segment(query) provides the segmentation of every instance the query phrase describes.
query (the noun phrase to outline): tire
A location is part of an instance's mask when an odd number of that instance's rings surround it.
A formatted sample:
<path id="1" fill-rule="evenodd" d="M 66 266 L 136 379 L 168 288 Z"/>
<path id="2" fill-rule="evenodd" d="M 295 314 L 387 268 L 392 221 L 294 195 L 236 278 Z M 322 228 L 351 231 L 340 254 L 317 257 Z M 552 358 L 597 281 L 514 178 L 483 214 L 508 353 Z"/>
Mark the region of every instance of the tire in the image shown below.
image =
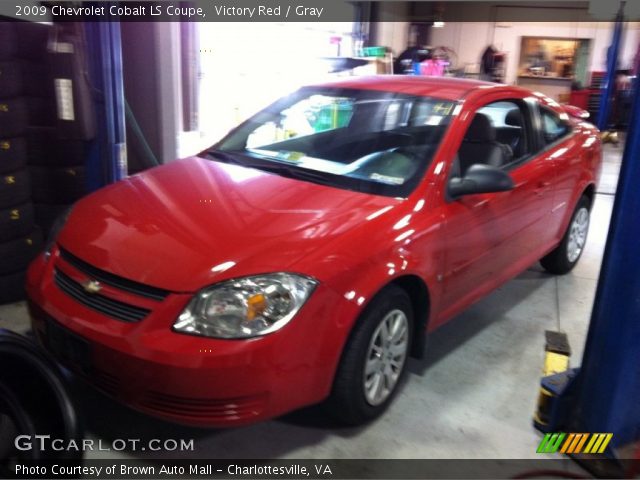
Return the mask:
<path id="1" fill-rule="evenodd" d="M 4 384 L 0 378 L 0 429 L 0 475 L 4 478 L 8 478 L 16 462 L 19 451 L 15 446 L 14 442 L 16 437 L 21 434 L 36 434 L 35 427 L 24 410 L 21 405 L 21 400 L 12 390 L 9 386 Z M 35 449 L 28 449 L 21 454 L 24 460 L 36 460 L 38 457 Z"/>
<path id="2" fill-rule="evenodd" d="M 18 433 L 16 426 L 9 416 L 5 415 L 0 411 L 0 459 L 9 458 L 10 454 L 15 450 L 14 440 Z"/>
<path id="3" fill-rule="evenodd" d="M 86 158 L 87 148 L 87 143 L 81 140 L 63 139 L 56 138 L 55 134 L 55 130 L 47 128 L 36 128 L 29 129 L 28 138 L 28 163 L 33 166 L 50 167 L 79 167 L 84 166 Z"/>
<path id="4" fill-rule="evenodd" d="M 54 127 L 56 124 L 56 109 L 53 97 L 47 98 L 30 97 L 24 97 L 28 113 L 28 126 L 37 127 Z"/>
<path id="5" fill-rule="evenodd" d="M 568 273 L 575 267 L 583 252 L 588 232 L 590 216 L 590 201 L 586 196 L 582 196 L 578 202 L 563 238 L 559 245 L 552 251 L 540 260 L 540 262 L 544 269 L 553 274 L 562 275 Z M 573 243 L 577 238 L 578 244 Z"/>
<path id="6" fill-rule="evenodd" d="M 42 230 L 44 238 L 47 238 L 51 229 L 58 218 L 69 208 L 69 204 L 51 205 L 53 204 L 34 204 L 35 222 Z"/>
<path id="7" fill-rule="evenodd" d="M 331 394 L 326 404 L 330 414 L 342 423 L 353 426 L 360 425 L 381 415 L 391 402 L 406 371 L 407 362 L 411 347 L 413 328 L 413 312 L 410 299 L 406 292 L 398 287 L 391 285 L 386 287 L 377 295 L 360 315 L 345 347 L 336 374 Z M 389 366 L 389 360 L 376 361 L 373 348 L 382 338 L 382 324 L 396 321 L 405 326 L 401 335 L 397 337 L 397 347 L 404 345 L 404 354 L 399 366 L 395 369 Z M 391 388 L 379 390 L 380 396 L 376 397 L 375 381 L 376 375 L 380 380 L 384 377 L 378 368 L 368 377 L 364 376 L 367 363 L 387 368 L 393 378 Z M 367 388 L 367 382 L 371 382 L 371 388 Z"/>
<path id="8" fill-rule="evenodd" d="M 0 95 L 4 98 L 16 97 L 23 95 L 52 97 L 54 93 L 52 87 L 50 86 L 44 65 L 23 60 L 6 60 L 0 62 Z"/>
<path id="9" fill-rule="evenodd" d="M 51 77 L 55 79 L 69 79 L 73 101 L 73 114 L 72 118 L 63 119 L 58 116 L 56 120 L 57 134 L 62 138 L 77 139 L 89 141 L 95 139 L 97 133 L 95 95 L 86 77 L 82 72 L 86 71 L 85 60 L 78 52 L 84 50 L 84 41 L 79 33 L 68 30 L 59 32 L 57 42 L 67 44 L 77 53 L 71 54 L 58 51 L 50 51 L 47 56 L 47 62 Z M 57 92 L 56 99 L 60 98 L 61 92 Z"/>
<path id="10" fill-rule="evenodd" d="M 12 303 L 24 300 L 26 298 L 25 285 L 25 272 L 23 271 L 7 275 L 0 275 L 0 305 L 3 304 Z"/>
<path id="11" fill-rule="evenodd" d="M 0 210 L 0 242 L 5 242 L 23 237 L 30 234 L 33 230 L 34 226 L 34 212 L 32 203 L 23 203 L 25 204 L 15 206 L 5 209 Z"/>
<path id="12" fill-rule="evenodd" d="M 24 168 L 27 164 L 27 142 L 25 137 L 14 137 L 8 138 L 0 139 L 0 174 L 17 170 Z"/>
<path id="13" fill-rule="evenodd" d="M 24 83 L 23 74 L 21 67 L 21 62 L 14 60 L 7 60 L 3 61 L 0 61 L 0 98 L 9 98 L 19 96 L 23 93 L 23 87 Z"/>
<path id="14" fill-rule="evenodd" d="M 30 167 L 32 183 L 32 198 L 36 203 L 57 204 L 72 203 L 81 197 L 86 193 L 85 180 L 85 167 L 67 167 L 61 168 L 37 167 Z"/>
<path id="15" fill-rule="evenodd" d="M 43 238 L 40 228 L 35 228 L 29 235 L 9 242 L 0 243 L 0 275 L 6 275 L 26 270 L 29 264 L 37 255 L 42 250 L 43 244 Z"/>
<path id="16" fill-rule="evenodd" d="M 84 166 L 86 161 L 86 156 L 88 151 L 87 142 L 82 140 L 70 139 L 58 139 L 55 143 L 55 154 L 53 166 L 64 167 L 73 167 Z"/>
<path id="17" fill-rule="evenodd" d="M 15 25 L 16 38 L 15 55 L 20 58 L 38 61 L 44 61 L 47 51 L 47 45 L 50 33 L 54 27 L 45 24 L 28 21 L 24 22 L 16 22 Z"/>
<path id="18" fill-rule="evenodd" d="M 76 405 L 72 397 L 69 383 L 63 372 L 50 354 L 25 337 L 4 329 L 0 329 L 0 364 L 4 366 L 0 373 L 0 411 L 12 419 L 14 428 L 22 435 L 50 435 L 52 439 L 62 439 L 64 445 L 73 442 L 81 443 L 83 431 Z M 9 454 L 9 459 L 15 460 L 82 460 L 83 452 L 70 449 L 39 448 L 38 442 L 34 442 L 34 448 L 21 451 L 16 449 Z M 0 465 L 8 459 L 0 457 Z"/>
<path id="19" fill-rule="evenodd" d="M 9 137 L 20 136 L 24 134 L 29 123 L 29 108 L 24 96 L 15 98 L 0 100 L 0 137 L 5 138 Z"/>
<path id="20" fill-rule="evenodd" d="M 17 51 L 17 37 L 14 26 L 14 22 L 0 22 L 0 60 L 10 59 L 16 55 Z"/>
<path id="21" fill-rule="evenodd" d="M 27 144 L 27 163 L 30 165 L 48 165 L 53 161 L 49 159 L 53 156 L 52 151 L 56 140 L 54 128 L 38 127 L 27 128 L 26 136 Z"/>
<path id="22" fill-rule="evenodd" d="M 11 206 L 21 204 L 29 200 L 31 195 L 31 187 L 29 175 L 27 168 L 13 172 L 5 173 L 0 176 L 0 210 Z"/>

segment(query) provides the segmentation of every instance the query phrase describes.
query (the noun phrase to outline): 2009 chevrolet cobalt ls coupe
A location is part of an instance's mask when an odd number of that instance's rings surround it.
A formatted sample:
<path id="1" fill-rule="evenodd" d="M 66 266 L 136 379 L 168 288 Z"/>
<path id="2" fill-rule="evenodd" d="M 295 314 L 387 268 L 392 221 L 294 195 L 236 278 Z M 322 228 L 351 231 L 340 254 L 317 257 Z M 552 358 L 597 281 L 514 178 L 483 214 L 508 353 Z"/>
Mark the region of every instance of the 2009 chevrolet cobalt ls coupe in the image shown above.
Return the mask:
<path id="1" fill-rule="evenodd" d="M 179 160 L 113 184 L 81 200 L 57 225 L 44 252 L 29 268 L 27 285 L 34 330 L 42 343 L 64 363 L 102 390 L 136 409 L 181 423 L 226 426 L 252 422 L 325 400 L 337 416 L 354 425 L 379 415 L 392 400 L 409 357 L 423 354 L 425 334 L 539 260 L 547 270 L 561 275 L 575 267 L 585 244 L 601 151 L 597 129 L 554 101 L 521 88 L 464 80 L 390 76 L 354 79 L 299 89 L 240 125 L 218 144 L 196 157 Z"/>

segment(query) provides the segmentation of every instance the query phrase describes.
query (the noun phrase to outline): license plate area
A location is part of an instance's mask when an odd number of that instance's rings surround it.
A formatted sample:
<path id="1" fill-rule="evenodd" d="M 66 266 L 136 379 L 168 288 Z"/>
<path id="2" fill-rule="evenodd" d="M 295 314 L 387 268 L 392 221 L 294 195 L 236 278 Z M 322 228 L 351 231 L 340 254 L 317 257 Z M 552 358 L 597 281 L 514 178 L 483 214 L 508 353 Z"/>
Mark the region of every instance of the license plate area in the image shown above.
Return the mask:
<path id="1" fill-rule="evenodd" d="M 78 370 L 85 374 L 89 373 L 92 364 L 91 359 L 91 346 L 88 341 L 79 336 L 56 323 L 53 319 L 48 319 L 46 323 L 46 340 L 49 350 L 64 364 L 70 368 Z"/>

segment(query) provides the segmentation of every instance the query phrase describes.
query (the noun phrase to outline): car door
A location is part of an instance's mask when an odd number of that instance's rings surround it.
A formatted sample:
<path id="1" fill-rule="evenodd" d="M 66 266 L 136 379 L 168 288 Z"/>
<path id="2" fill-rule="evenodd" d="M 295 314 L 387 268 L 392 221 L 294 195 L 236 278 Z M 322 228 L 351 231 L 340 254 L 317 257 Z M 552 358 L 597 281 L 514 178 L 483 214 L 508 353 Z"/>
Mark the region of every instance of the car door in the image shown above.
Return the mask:
<path id="1" fill-rule="evenodd" d="M 470 114 L 471 120 L 457 154 L 453 157 L 447 183 L 457 175 L 463 175 L 472 163 L 487 163 L 481 149 L 471 147 L 471 153 L 467 144 L 475 142 L 485 144 L 490 141 L 506 151 L 504 161 L 498 162 L 492 159 L 493 166 L 509 173 L 515 185 L 511 191 L 468 195 L 455 199 L 446 199 L 444 231 L 446 238 L 445 266 L 443 276 L 443 301 L 442 321 L 458 312 L 509 278 L 523 270 L 543 253 L 552 201 L 553 163 L 539 155 L 539 141 L 535 127 L 535 112 L 532 103 L 521 97 L 489 102 Z M 489 116 L 493 131 L 486 132 L 485 138 L 471 138 L 476 115 Z"/>
<path id="2" fill-rule="evenodd" d="M 579 136 L 573 135 L 573 131 L 568 119 L 546 106 L 538 104 L 539 108 L 542 151 L 547 161 L 553 162 L 556 174 L 554 185 L 552 212 L 549 228 L 555 235 L 556 240 L 563 235 L 563 221 L 566 217 L 567 210 L 575 207 L 575 191 L 580 179 L 581 169 L 576 167 L 582 162 L 582 155 L 584 151 L 583 143 Z"/>

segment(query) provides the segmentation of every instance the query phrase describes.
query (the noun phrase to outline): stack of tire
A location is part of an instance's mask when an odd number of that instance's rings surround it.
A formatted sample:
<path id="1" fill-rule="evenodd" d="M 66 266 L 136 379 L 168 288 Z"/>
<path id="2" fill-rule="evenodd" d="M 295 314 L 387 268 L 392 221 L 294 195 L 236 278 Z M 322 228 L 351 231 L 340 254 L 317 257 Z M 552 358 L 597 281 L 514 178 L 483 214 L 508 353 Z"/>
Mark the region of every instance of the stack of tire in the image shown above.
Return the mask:
<path id="1" fill-rule="evenodd" d="M 85 164 L 88 145 L 82 126 L 91 122 L 84 116 L 82 107 L 78 101 L 80 85 L 85 86 L 84 75 L 74 76 L 72 72 L 83 72 L 85 68 L 80 53 L 81 47 L 78 35 L 72 31 L 67 33 L 63 27 L 57 27 L 56 33 L 52 37 L 56 40 L 50 42 L 45 57 L 49 81 L 55 91 L 50 94 L 57 110 L 50 120 L 53 127 L 38 125 L 31 128 L 28 141 L 29 149 L 28 161 L 31 178 L 36 222 L 47 235 L 58 217 L 67 210 L 70 205 L 83 196 L 86 192 Z"/>
<path id="2" fill-rule="evenodd" d="M 32 200 L 32 180 L 28 168 L 30 125 L 54 125 L 53 91 L 49 88 L 43 60 L 46 50 L 47 30 L 41 26 L 14 23 L 0 22 L 0 304 L 21 300 L 24 296 L 24 279 L 27 266 L 42 248 L 43 240 L 41 229 L 36 226 L 34 208 Z"/>
<path id="3" fill-rule="evenodd" d="M 85 194 L 85 169 L 84 165 L 85 149 L 85 142 L 81 140 L 56 138 L 55 129 L 41 128 L 31 128 L 28 140 L 29 149 L 28 160 L 32 186 L 32 194 L 36 224 L 40 226 L 46 236 L 58 217 L 67 210 L 70 205 Z"/>

